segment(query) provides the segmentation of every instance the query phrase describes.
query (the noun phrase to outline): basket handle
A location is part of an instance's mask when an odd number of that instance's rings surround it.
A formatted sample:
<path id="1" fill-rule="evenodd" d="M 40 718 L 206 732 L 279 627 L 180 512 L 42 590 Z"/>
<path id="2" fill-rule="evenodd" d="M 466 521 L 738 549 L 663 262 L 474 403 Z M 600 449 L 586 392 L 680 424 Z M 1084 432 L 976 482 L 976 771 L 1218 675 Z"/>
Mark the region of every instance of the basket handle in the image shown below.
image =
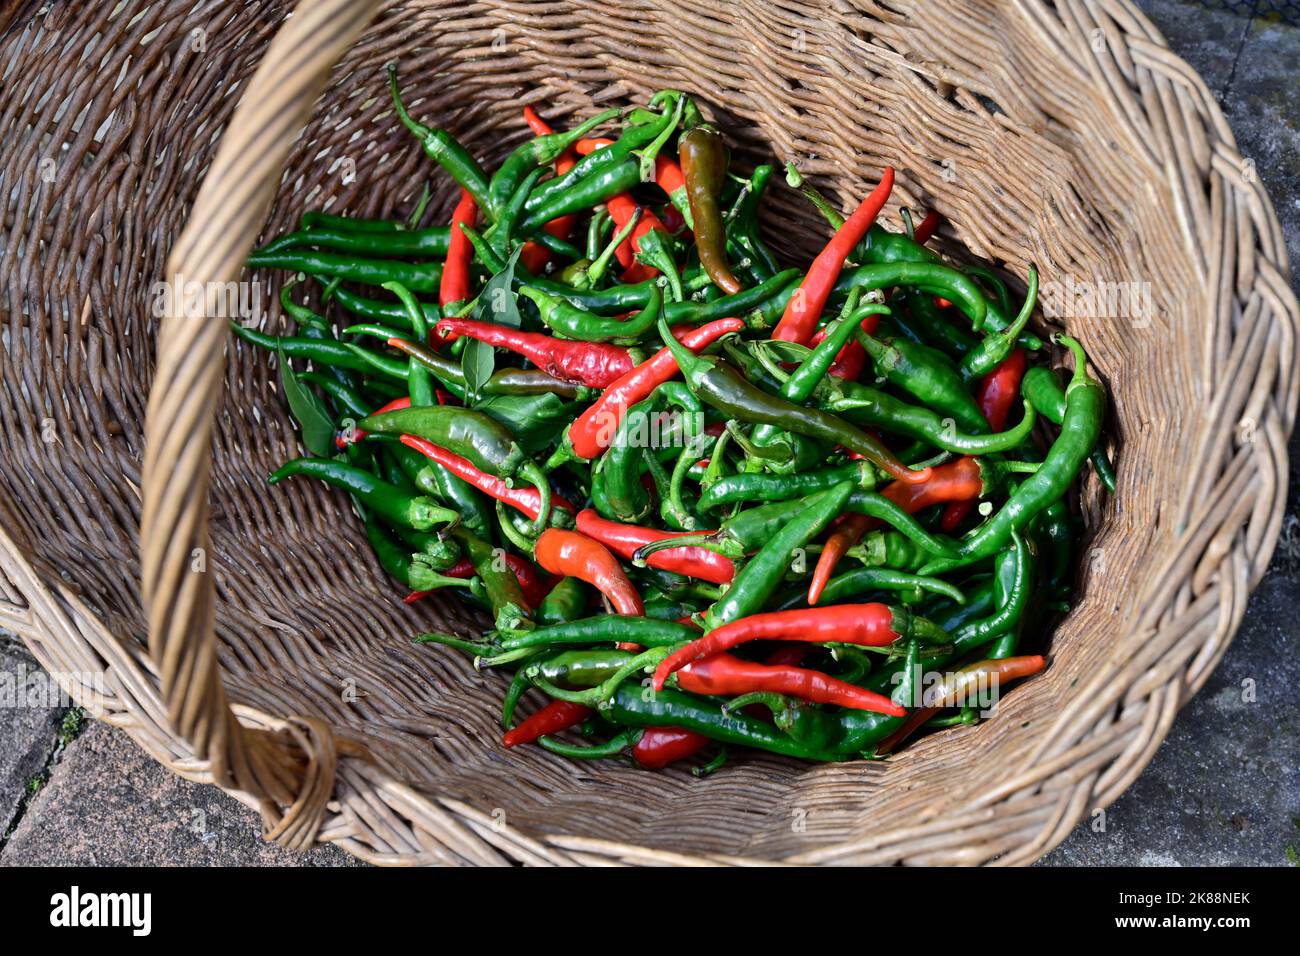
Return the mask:
<path id="1" fill-rule="evenodd" d="M 167 274 L 173 293 L 157 335 L 156 370 L 147 408 L 140 539 L 142 591 L 149 632 L 148 652 L 157 672 L 170 729 L 190 745 L 196 758 L 208 762 L 215 783 L 248 794 L 259 802 L 271 840 L 302 849 L 313 843 L 333 789 L 337 745 L 324 721 L 294 715 L 260 730 L 240 725 L 224 693 L 216 650 L 213 577 L 196 558 L 208 554 L 212 427 L 222 388 L 227 325 L 218 308 L 223 284 L 236 281 L 268 214 L 289 152 L 309 117 L 334 65 L 357 39 L 379 6 L 378 0 L 302 0 L 272 40 L 228 126 L 184 228 L 168 259 Z M 205 288 L 202 303 L 181 301 L 183 291 Z"/>

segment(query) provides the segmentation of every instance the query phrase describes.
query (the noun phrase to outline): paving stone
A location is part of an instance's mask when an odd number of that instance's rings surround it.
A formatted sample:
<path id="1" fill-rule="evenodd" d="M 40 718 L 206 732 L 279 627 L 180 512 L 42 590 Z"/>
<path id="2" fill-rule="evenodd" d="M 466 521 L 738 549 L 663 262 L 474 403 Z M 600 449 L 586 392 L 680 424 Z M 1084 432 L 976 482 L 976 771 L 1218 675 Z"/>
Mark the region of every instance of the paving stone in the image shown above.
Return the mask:
<path id="1" fill-rule="evenodd" d="M 1300 674 L 1300 437 L 1290 442 L 1291 473 L 1287 512 L 1277 552 L 1231 647 L 1203 690 L 1183 709 L 1154 759 L 1130 789 L 1106 811 L 1105 830 L 1099 833 L 1100 818 L 1089 817 L 1041 864 L 1046 865 L 1284 865 L 1296 863 L 1300 843 L 1300 698 L 1293 692 Z M 1293 265 L 1300 261 L 1300 95 L 1294 69 L 1300 61 L 1300 29 L 1257 19 L 1233 28 L 1225 22 L 1233 18 L 1165 0 L 1139 0 L 1139 5 L 1220 97 L 1241 151 L 1266 186 L 1277 211 Z"/>
<path id="2" fill-rule="evenodd" d="M 42 774 L 51 755 L 56 748 L 60 719 L 63 712 L 56 695 L 50 693 L 50 682 L 16 637 L 6 632 L 0 632 L 0 836 L 7 830 L 19 812 L 28 793 L 29 783 Z"/>
<path id="3" fill-rule="evenodd" d="M 215 787 L 191 783 L 170 772 L 137 747 L 123 731 L 95 721 L 68 747 L 44 788 L 33 799 L 0 856 L 0 865 L 282 866 L 287 865 L 340 866 L 361 865 L 353 858 L 333 846 L 320 846 L 301 856 L 263 841 L 257 815 Z"/>

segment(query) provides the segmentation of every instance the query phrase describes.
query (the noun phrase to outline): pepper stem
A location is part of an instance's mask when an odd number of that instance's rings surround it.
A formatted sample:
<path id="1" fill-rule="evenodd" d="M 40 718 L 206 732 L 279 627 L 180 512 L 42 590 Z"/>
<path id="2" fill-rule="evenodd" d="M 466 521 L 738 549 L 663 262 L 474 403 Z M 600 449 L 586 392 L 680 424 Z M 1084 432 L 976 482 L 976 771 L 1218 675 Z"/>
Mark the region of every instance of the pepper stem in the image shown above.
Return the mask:
<path id="1" fill-rule="evenodd" d="M 538 744 L 551 753 L 573 759 L 604 759 L 616 757 L 624 751 L 638 743 L 644 732 L 641 728 L 621 733 L 603 744 L 593 745 L 573 745 L 564 743 L 550 736 L 543 736 L 538 739 Z"/>
<path id="2" fill-rule="evenodd" d="M 391 95 L 394 107 L 400 120 L 406 128 L 423 141 L 433 134 L 432 129 L 413 119 L 407 111 L 401 99 L 397 81 L 397 68 L 395 64 L 390 64 L 388 69 Z"/>

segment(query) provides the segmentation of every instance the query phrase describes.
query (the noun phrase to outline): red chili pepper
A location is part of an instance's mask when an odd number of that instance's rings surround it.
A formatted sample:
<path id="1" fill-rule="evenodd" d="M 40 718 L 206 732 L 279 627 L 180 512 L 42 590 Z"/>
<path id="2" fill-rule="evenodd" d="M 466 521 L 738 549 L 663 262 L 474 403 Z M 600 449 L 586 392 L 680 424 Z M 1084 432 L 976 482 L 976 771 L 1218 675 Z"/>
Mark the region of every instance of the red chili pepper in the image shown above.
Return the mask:
<path id="1" fill-rule="evenodd" d="M 1012 406 L 1019 396 L 1020 386 L 1027 364 L 1026 352 L 1016 347 L 1009 356 L 982 379 L 976 393 L 976 398 L 982 412 L 993 432 L 1003 431 Z M 953 532 L 974 508 L 978 495 L 962 501 L 951 502 L 946 508 L 940 522 L 940 528 L 946 532 Z"/>
<path id="2" fill-rule="evenodd" d="M 846 260 L 874 222 L 888 199 L 894 182 L 894 170 L 886 166 L 880 183 L 844 223 L 813 263 L 799 288 L 795 290 L 779 323 L 772 333 L 771 339 L 806 344 L 813 334 L 826 302 Z"/>
<path id="3" fill-rule="evenodd" d="M 807 645 L 792 642 L 775 647 L 764 659 L 764 663 L 771 665 L 797 666 L 803 662 L 813 649 Z"/>
<path id="4" fill-rule="evenodd" d="M 494 323 L 456 318 L 443 318 L 435 325 L 435 333 L 444 340 L 465 336 L 523 355 L 535 365 L 555 377 L 571 383 L 596 388 L 606 388 L 633 368 L 635 364 L 628 350 L 617 345 L 566 340 L 543 334 L 523 331 Z"/>
<path id="5" fill-rule="evenodd" d="M 595 587 L 604 595 L 619 614 L 630 616 L 644 616 L 644 607 L 639 595 L 615 556 L 602 544 L 580 533 L 551 527 L 545 530 L 534 545 L 534 556 L 540 566 L 552 574 L 575 577 Z"/>
<path id="6" fill-rule="evenodd" d="M 504 480 L 481 471 L 468 460 L 442 447 L 417 436 L 404 434 L 399 437 L 402 443 L 441 465 L 480 491 L 515 508 L 535 521 L 539 517 L 540 493 L 536 488 L 530 486 L 508 487 Z M 552 498 L 553 505 L 573 513 L 575 509 L 573 505 L 556 494 Z"/>
<path id="7" fill-rule="evenodd" d="M 465 302 L 470 297 L 470 268 L 474 254 L 473 247 L 461 229 L 462 224 L 473 227 L 477 219 L 477 206 L 473 197 L 468 190 L 462 189 L 460 199 L 454 210 L 451 222 L 448 250 L 440 283 L 439 299 L 442 309 L 454 304 Z"/>
<path id="8" fill-rule="evenodd" d="M 667 726 L 647 728 L 630 752 L 639 766 L 645 769 L 660 769 L 674 762 L 691 757 L 707 745 L 710 739 L 701 734 L 678 727 Z"/>
<path id="9" fill-rule="evenodd" d="M 341 449 L 354 442 L 360 441 L 366 437 L 368 433 L 359 428 L 352 428 L 350 437 L 346 434 L 337 435 L 335 442 L 337 447 Z M 376 410 L 371 414 L 378 415 L 397 410 L 409 408 L 411 403 L 409 396 L 394 399 Z"/>
<path id="10" fill-rule="evenodd" d="M 534 742 L 541 737 L 561 732 L 579 724 L 595 713 L 592 709 L 582 705 L 560 700 L 553 700 L 506 733 L 503 739 L 503 745 L 507 748 Z"/>
<path id="11" fill-rule="evenodd" d="M 560 579 L 559 575 L 543 577 L 536 565 L 519 555 L 509 552 L 504 552 L 504 559 L 515 575 L 525 599 L 532 608 L 538 607 Z"/>
<path id="12" fill-rule="evenodd" d="M 882 495 L 912 514 L 932 505 L 977 497 L 984 492 L 983 477 L 978 462 L 970 458 L 963 458 L 932 468 L 930 477 L 924 481 L 909 483 L 896 481 L 883 488 Z M 808 604 L 816 603 L 840 560 L 869 531 L 882 525 L 878 519 L 856 513 L 845 516 L 826 540 L 814 570 L 808 593 Z"/>
<path id="13" fill-rule="evenodd" d="M 864 370 L 867 358 L 866 350 L 855 337 L 843 347 L 828 370 L 828 374 L 845 380 L 856 381 Z M 869 335 L 875 335 L 879 324 L 879 315 L 873 314 L 863 318 L 860 328 Z M 824 339 L 828 325 L 815 332 L 809 343 L 809 347 L 814 347 Z"/>
<path id="14" fill-rule="evenodd" d="M 530 273 L 538 274 L 550 259 L 550 252 L 543 247 L 532 242 L 527 242 L 521 254 L 521 261 Z M 551 221 L 543 227 L 548 234 L 563 239 L 568 238 L 578 218 L 576 214 L 568 214 Z M 551 126 L 538 116 L 531 106 L 524 106 L 523 113 L 525 121 L 536 136 L 550 135 L 554 132 Z M 561 176 L 570 171 L 577 161 L 573 151 L 567 149 L 555 162 L 553 166 L 556 176 Z"/>
<path id="15" fill-rule="evenodd" d="M 466 558 L 462 558 L 449 569 L 441 572 L 444 576 L 462 579 L 474 577 L 475 571 L 473 564 Z M 436 589 L 422 591 L 413 591 L 403 598 L 403 604 L 413 604 L 421 600 Z"/>
<path id="16" fill-rule="evenodd" d="M 585 509 L 577 514 L 576 526 L 578 531 L 599 542 L 621 557 L 629 560 L 637 549 L 651 542 L 677 536 L 677 532 L 670 532 L 607 520 L 591 509 Z M 724 556 L 702 548 L 681 547 L 655 552 L 648 557 L 647 564 L 651 567 L 719 584 L 729 584 L 734 579 L 735 569 L 733 562 Z M 707 534 L 712 532 L 698 531 L 687 534 Z"/>
<path id="17" fill-rule="evenodd" d="M 934 210 L 930 208 L 921 222 L 914 228 L 913 238 L 916 243 L 924 245 L 934 235 L 941 221 L 940 215 Z"/>
<path id="18" fill-rule="evenodd" d="M 876 755 L 883 755 L 893 751 L 944 707 L 961 706 L 973 685 L 997 681 L 992 686 L 994 690 L 1003 682 L 1037 674 L 1045 667 L 1045 659 L 1040 656 L 1021 656 L 978 662 L 946 676 L 944 681 L 926 693 L 926 705 L 912 712 L 902 726 L 878 745 Z"/>
<path id="19" fill-rule="evenodd" d="M 775 666 L 747 661 L 725 653 L 718 653 L 690 663 L 677 672 L 678 685 L 685 691 L 706 695 L 735 696 L 755 692 L 774 692 L 816 703 L 827 704 L 903 717 L 908 712 L 887 697 L 877 693 L 837 679 L 818 671 L 794 666 Z M 655 676 L 655 689 L 662 689 L 661 665 Z M 709 640 L 707 636 L 695 644 Z"/>
<path id="20" fill-rule="evenodd" d="M 886 646 L 898 640 L 902 634 L 894 627 L 895 611 L 886 604 L 870 603 L 759 613 L 727 623 L 679 649 L 659 664 L 654 676 L 654 687 L 659 690 L 668 676 L 689 663 L 721 653 L 753 640 L 781 640 L 809 643 L 839 643 L 873 647 Z"/>
<path id="21" fill-rule="evenodd" d="M 643 214 L 629 237 L 621 243 L 616 253 L 621 264 L 630 268 L 634 261 L 631 257 L 624 263 L 624 248 L 628 247 L 633 255 L 641 251 L 641 241 L 649 232 L 657 230 L 667 236 L 671 235 L 668 229 L 655 213 L 646 207 L 641 207 L 630 194 L 624 193 L 611 197 L 606 203 L 606 207 L 615 225 L 616 230 L 624 228 L 639 208 Z M 647 272 L 646 278 L 651 278 L 658 275 L 658 270 L 642 262 Z"/>
<path id="22" fill-rule="evenodd" d="M 632 369 L 607 388 L 600 398 L 585 410 L 569 428 L 568 437 L 574 452 L 583 459 L 593 459 L 600 455 L 612 440 L 628 408 L 647 397 L 658 386 L 670 380 L 680 372 L 669 348 L 664 347 L 648 360 Z M 674 335 L 683 345 L 697 353 L 722 336 L 743 329 L 744 323 L 738 318 L 724 318 L 679 334 L 674 328 Z"/>

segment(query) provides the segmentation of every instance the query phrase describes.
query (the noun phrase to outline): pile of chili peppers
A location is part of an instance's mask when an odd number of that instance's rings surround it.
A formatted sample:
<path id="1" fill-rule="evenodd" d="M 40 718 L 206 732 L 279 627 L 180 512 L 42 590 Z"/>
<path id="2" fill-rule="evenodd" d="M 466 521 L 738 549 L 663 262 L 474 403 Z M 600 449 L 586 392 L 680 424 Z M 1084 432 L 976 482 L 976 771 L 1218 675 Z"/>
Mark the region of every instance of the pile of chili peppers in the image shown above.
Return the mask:
<path id="1" fill-rule="evenodd" d="M 761 237 L 758 212 L 774 168 L 735 172 L 724 140 L 685 93 L 662 90 L 643 107 L 605 111 L 561 133 L 527 107 L 523 119 L 534 134 L 490 175 L 450 133 L 422 125 L 403 105 L 395 73 L 389 77 L 397 117 L 462 191 L 449 225 L 419 226 L 429 191 L 407 223 L 306 213 L 298 229 L 255 251 L 250 265 L 295 271 L 280 299 L 297 333 L 279 337 L 236 326 L 239 337 L 278 353 L 284 390 L 310 456 L 285 463 L 269 480 L 314 476 L 351 493 L 380 566 L 416 600 L 448 588 L 489 613 L 493 626 L 475 638 L 426 633 L 416 639 L 473 653 L 477 666 L 514 671 L 502 708 L 505 748 L 532 743 L 577 759 L 624 755 L 654 769 L 708 750 L 704 771 L 719 765 L 729 744 L 820 761 L 884 756 L 920 730 L 974 722 L 990 708 L 981 693 L 1041 670 L 1044 658 L 1020 653 L 1049 616 L 1069 606 L 1077 526 L 1066 496 L 1088 462 L 1113 492 L 1113 471 L 1099 443 L 1105 395 L 1077 341 L 1054 336 L 1073 366 L 1067 382 L 1051 367 L 1049 345 L 1029 330 L 1039 279 L 1032 269 L 1022 301 L 992 268 L 951 263 L 927 246 L 939 216 L 892 230 L 877 222 L 893 187 L 893 171 L 846 217 L 788 167 L 785 178 L 821 210 L 834 235 L 806 270 L 782 268 Z"/>

